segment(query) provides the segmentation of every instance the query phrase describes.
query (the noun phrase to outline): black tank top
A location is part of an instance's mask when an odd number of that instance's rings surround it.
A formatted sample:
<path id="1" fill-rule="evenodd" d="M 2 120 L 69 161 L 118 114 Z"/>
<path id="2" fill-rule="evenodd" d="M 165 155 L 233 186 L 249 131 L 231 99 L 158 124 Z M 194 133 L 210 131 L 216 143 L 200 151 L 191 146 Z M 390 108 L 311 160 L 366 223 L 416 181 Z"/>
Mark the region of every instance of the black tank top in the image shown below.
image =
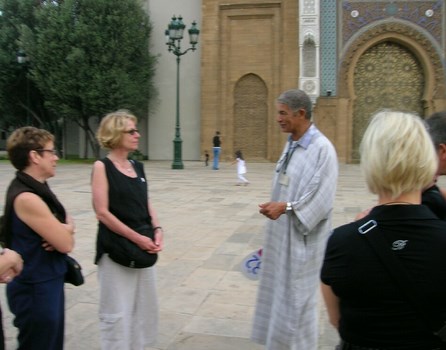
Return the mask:
<path id="1" fill-rule="evenodd" d="M 137 161 L 130 161 L 137 175 L 134 179 L 120 172 L 107 157 L 100 160 L 104 163 L 108 182 L 109 192 L 109 211 L 130 228 L 135 229 L 144 225 L 151 225 L 151 218 L 148 211 L 148 185 L 146 181 L 143 164 Z M 103 223 L 99 222 L 95 263 L 98 261 L 104 252 L 101 237 L 101 230 L 100 228 Z"/>

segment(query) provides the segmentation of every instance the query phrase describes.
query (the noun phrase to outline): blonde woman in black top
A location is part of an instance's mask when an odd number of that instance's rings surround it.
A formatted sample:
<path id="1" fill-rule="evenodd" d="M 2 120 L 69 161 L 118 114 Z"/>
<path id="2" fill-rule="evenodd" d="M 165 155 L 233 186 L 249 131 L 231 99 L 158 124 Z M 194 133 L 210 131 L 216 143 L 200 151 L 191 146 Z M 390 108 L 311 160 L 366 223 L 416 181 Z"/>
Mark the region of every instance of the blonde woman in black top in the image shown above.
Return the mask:
<path id="1" fill-rule="evenodd" d="M 433 333 L 402 292 L 364 236 L 359 234 L 358 229 L 361 224 L 373 219 L 379 227 L 366 235 L 382 235 L 388 247 L 400 261 L 412 280 L 415 288 L 422 291 L 427 303 L 431 303 L 440 314 L 446 313 L 446 265 L 443 260 L 446 249 L 446 222 L 437 218 L 427 206 L 421 205 L 421 192 L 432 180 L 437 169 L 437 159 L 433 144 L 422 120 L 417 116 L 404 112 L 382 111 L 374 116 L 364 135 L 360 148 L 362 168 L 369 190 L 378 196 L 377 205 L 361 220 L 336 228 L 329 239 L 321 274 L 322 289 L 331 323 L 339 332 L 341 339 L 340 350 L 354 349 L 421 350 L 444 349 L 444 344 Z"/>
<path id="2" fill-rule="evenodd" d="M 157 254 L 163 249 L 163 232 L 156 213 L 147 195 L 147 184 L 142 163 L 128 160 L 129 153 L 138 149 L 140 135 L 136 125 L 137 121 L 136 117 L 125 111 L 116 111 L 102 118 L 97 134 L 97 138 L 101 146 L 109 150 L 107 157 L 94 163 L 92 178 L 93 205 L 99 224 L 96 255 L 100 292 L 99 312 L 101 336 L 101 348 L 105 350 L 142 350 L 156 341 L 158 322 L 158 306 L 155 281 L 155 267 L 135 268 L 124 266 L 113 260 L 107 244 L 110 237 L 105 234 L 119 235 L 131 241 L 148 254 Z M 135 229 L 145 222 L 153 227 L 154 237 L 150 238 L 140 234 Z"/>

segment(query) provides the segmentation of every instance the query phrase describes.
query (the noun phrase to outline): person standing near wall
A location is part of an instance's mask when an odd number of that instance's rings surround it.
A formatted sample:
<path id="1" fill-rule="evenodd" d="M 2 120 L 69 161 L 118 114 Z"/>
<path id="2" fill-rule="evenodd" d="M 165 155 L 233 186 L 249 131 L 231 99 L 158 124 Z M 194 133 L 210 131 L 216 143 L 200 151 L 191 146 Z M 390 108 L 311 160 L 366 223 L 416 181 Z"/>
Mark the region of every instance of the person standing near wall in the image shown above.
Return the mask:
<path id="1" fill-rule="evenodd" d="M 209 153 L 206 149 L 205 151 L 205 165 L 207 168 L 209 161 Z"/>
<path id="2" fill-rule="evenodd" d="M 216 133 L 214 137 L 213 138 L 213 157 L 214 155 L 213 162 L 213 170 L 219 170 L 219 159 L 221 151 L 221 145 L 220 132 L 218 131 L 216 131 Z"/>
<path id="3" fill-rule="evenodd" d="M 282 131 L 289 134 L 288 141 L 277 164 L 273 181 L 271 201 L 259 205 L 261 214 L 268 218 L 262 256 L 262 270 L 257 299 L 252 335 L 254 341 L 265 345 L 267 350 L 316 350 L 318 337 L 317 326 L 317 292 L 319 284 L 319 272 L 330 227 L 338 174 L 338 165 L 336 152 L 332 144 L 316 127 L 311 121 L 312 111 L 312 103 L 308 95 L 301 90 L 290 90 L 282 93 L 277 100 L 277 121 Z"/>

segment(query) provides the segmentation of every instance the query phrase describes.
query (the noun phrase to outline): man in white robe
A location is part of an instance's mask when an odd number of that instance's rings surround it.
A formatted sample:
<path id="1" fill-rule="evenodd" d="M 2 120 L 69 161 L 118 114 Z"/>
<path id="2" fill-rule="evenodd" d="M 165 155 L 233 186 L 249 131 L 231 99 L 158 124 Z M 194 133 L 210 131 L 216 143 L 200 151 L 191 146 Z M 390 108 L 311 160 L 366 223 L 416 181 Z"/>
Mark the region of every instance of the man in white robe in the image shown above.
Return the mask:
<path id="1" fill-rule="evenodd" d="M 332 144 L 314 125 L 311 121 L 312 102 L 306 93 L 300 90 L 290 90 L 281 94 L 277 100 L 277 120 L 283 132 L 289 133 L 289 139 L 277 164 L 275 175 L 273 181 L 271 201 L 260 205 L 260 213 L 268 218 L 262 257 L 262 273 L 258 291 L 252 335 L 252 340 L 265 345 L 268 350 L 317 350 L 317 301 L 320 269 L 331 224 L 331 217 L 336 188 L 338 173 L 337 155 Z"/>

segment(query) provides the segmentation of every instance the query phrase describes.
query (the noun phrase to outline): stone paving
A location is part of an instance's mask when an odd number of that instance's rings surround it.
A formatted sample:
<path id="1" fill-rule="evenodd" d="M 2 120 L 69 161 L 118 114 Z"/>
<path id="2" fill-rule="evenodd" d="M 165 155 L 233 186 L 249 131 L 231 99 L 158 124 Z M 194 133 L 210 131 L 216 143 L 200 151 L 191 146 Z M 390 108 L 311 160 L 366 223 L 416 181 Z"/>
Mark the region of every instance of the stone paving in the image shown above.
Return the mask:
<path id="1" fill-rule="evenodd" d="M 151 198 L 165 232 L 165 249 L 160 255 L 157 266 L 160 313 L 160 327 L 158 343 L 155 347 L 146 349 L 179 350 L 259 350 L 264 348 L 249 340 L 250 329 L 258 282 L 247 279 L 240 271 L 241 262 L 249 253 L 262 246 L 265 218 L 258 213 L 258 204 L 268 200 L 274 163 L 247 163 L 249 186 L 236 186 L 236 166 L 222 162 L 220 170 L 215 171 L 200 162 L 184 162 L 185 170 L 172 170 L 168 161 L 147 161 L 145 165 Z M 98 290 L 96 267 L 93 263 L 97 223 L 91 205 L 90 175 L 91 164 L 64 164 L 58 166 L 56 176 L 49 180 L 50 186 L 75 220 L 77 225 L 76 246 L 72 254 L 82 264 L 87 283 L 79 287 L 66 285 L 66 350 L 100 349 L 98 319 Z M 368 193 L 357 165 L 340 165 L 340 173 L 334 210 L 334 226 L 351 221 L 358 212 L 370 206 L 373 202 L 374 196 Z M 337 334 L 328 323 L 322 301 L 319 305 L 320 319 L 320 333 L 319 350 L 333 349 L 338 341 Z M 15 349 L 16 332 L 7 306 L 3 284 L 0 288 L 0 299 L 3 311 L 3 320 L 7 342 L 7 349 Z M 0 162 L 0 208 L 3 212 L 4 196 L 7 187 L 15 172 L 8 162 Z"/>

